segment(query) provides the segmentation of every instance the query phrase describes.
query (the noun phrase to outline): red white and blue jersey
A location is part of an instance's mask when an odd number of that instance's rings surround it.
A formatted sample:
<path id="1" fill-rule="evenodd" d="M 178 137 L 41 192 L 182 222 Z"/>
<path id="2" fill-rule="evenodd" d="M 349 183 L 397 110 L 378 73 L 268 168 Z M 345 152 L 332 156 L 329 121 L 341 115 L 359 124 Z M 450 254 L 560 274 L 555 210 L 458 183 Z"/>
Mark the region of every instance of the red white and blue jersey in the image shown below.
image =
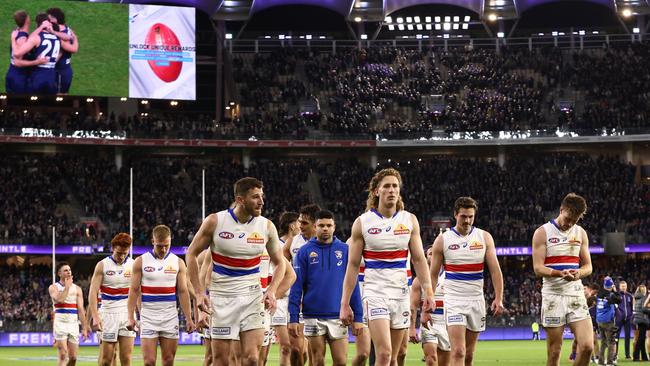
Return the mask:
<path id="1" fill-rule="evenodd" d="M 578 269 L 580 265 L 580 257 L 579 257 L 582 240 L 581 229 L 579 225 L 575 225 L 566 231 L 562 231 L 554 220 L 552 220 L 542 226 L 546 234 L 546 257 L 544 262 L 546 267 L 561 271 L 567 269 Z M 543 278 L 542 294 L 578 296 L 583 296 L 583 287 L 581 281 L 567 281 L 560 277 L 555 278 L 547 277 Z"/>
<path id="2" fill-rule="evenodd" d="M 117 263 L 112 256 L 102 259 L 103 267 L 103 278 L 100 289 L 101 299 L 103 302 L 104 311 L 111 312 L 117 312 L 126 311 L 127 307 L 127 301 L 132 273 L 132 269 L 134 260 L 128 257 L 121 263 Z"/>
<path id="3" fill-rule="evenodd" d="M 260 259 L 260 282 L 262 290 L 265 293 L 271 281 L 273 273 L 272 270 L 272 265 L 270 261 L 270 257 L 265 248 Z"/>
<path id="4" fill-rule="evenodd" d="M 141 287 L 142 299 L 142 317 L 152 318 L 157 317 L 161 319 L 169 319 L 177 316 L 176 299 L 176 293 L 177 277 L 179 270 L 179 258 L 174 254 L 169 251 L 163 259 L 156 258 L 152 251 L 142 254 L 142 283 Z"/>
<path id="5" fill-rule="evenodd" d="M 484 237 L 484 231 L 473 226 L 466 236 L 461 235 L 454 227 L 443 233 L 443 250 L 445 274 L 445 299 L 464 300 L 477 300 L 484 299 L 483 287 L 484 279 L 484 266 L 486 249 L 486 245 Z"/>
<path id="6" fill-rule="evenodd" d="M 441 269 L 438 280 L 435 293 L 434 298 L 436 304 L 436 308 L 432 315 L 434 322 L 438 321 L 443 322 L 444 320 L 444 288 L 445 274 L 444 269 Z M 421 289 L 421 306 L 426 296 L 426 291 L 423 289 Z"/>
<path id="7" fill-rule="evenodd" d="M 213 268 L 210 293 L 227 296 L 246 295 L 261 292 L 261 276 L 268 276 L 268 266 L 266 274 L 260 275 L 261 260 L 268 241 L 268 230 L 269 220 L 262 216 L 253 217 L 247 222 L 240 224 L 232 208 L 217 213 L 218 224 L 213 236 L 213 242 L 211 246 Z"/>
<path id="8" fill-rule="evenodd" d="M 290 251 L 292 259 L 292 263 L 301 247 L 305 245 L 309 240 L 310 239 L 305 237 L 300 233 L 293 237 L 291 242 Z"/>
<path id="9" fill-rule="evenodd" d="M 79 286 L 72 284 L 64 301 L 60 303 L 54 303 L 55 319 L 56 321 L 67 322 L 78 322 L 77 291 L 79 291 Z M 59 282 L 56 282 L 55 284 L 59 293 L 65 292 L 65 286 Z"/>
<path id="10" fill-rule="evenodd" d="M 393 299 L 407 299 L 409 295 L 409 285 L 407 275 L 409 252 L 409 244 L 413 226 L 411 213 L 403 210 L 396 212 L 390 219 L 383 216 L 373 209 L 360 216 L 361 229 L 365 245 L 362 256 L 364 261 L 364 297 L 377 297 Z"/>

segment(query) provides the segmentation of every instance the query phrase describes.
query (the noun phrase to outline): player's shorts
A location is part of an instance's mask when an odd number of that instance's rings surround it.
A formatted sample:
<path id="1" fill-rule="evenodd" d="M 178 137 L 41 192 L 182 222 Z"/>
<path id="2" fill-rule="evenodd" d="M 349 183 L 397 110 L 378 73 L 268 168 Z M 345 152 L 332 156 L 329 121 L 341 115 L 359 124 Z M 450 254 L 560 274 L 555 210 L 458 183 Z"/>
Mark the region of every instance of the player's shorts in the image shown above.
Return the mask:
<path id="1" fill-rule="evenodd" d="M 55 340 L 60 341 L 67 341 L 71 343 L 79 344 L 79 326 L 78 322 L 74 321 L 70 322 L 57 321 L 55 316 L 53 327 L 53 331 Z"/>
<path id="2" fill-rule="evenodd" d="M 73 77 L 73 70 L 71 66 L 67 65 L 67 66 L 61 68 L 57 68 L 56 71 L 57 74 L 56 77 L 58 93 L 68 93 L 70 89 Z"/>
<path id="3" fill-rule="evenodd" d="M 23 71 L 19 68 L 12 65 L 10 65 L 9 69 L 6 75 L 5 82 L 6 93 L 19 94 L 25 94 L 28 92 L 29 78 L 29 73 Z"/>
<path id="4" fill-rule="evenodd" d="M 97 336 L 103 341 L 112 342 L 117 342 L 119 337 L 136 337 L 136 331 L 130 331 L 126 328 L 128 324 L 128 315 L 126 311 L 122 312 L 100 312 L 100 316 L 102 320 L 102 334 Z"/>
<path id="5" fill-rule="evenodd" d="M 584 296 L 576 296 L 558 295 L 542 294 L 541 317 L 543 327 L 557 327 L 576 322 L 582 320 L 590 318 L 589 310 Z"/>
<path id="6" fill-rule="evenodd" d="M 160 338 L 158 337 L 173 339 L 179 339 L 179 322 L 178 315 L 166 319 L 156 316 L 155 311 L 152 315 L 147 312 L 141 312 L 140 331 L 140 338 Z"/>
<path id="7" fill-rule="evenodd" d="M 421 326 L 421 334 L 422 344 L 429 343 L 433 343 L 437 345 L 437 348 L 443 351 L 450 351 L 451 349 L 449 337 L 446 326 L 444 317 L 439 318 L 434 318 L 432 322 L 429 322 L 429 330 Z"/>
<path id="8" fill-rule="evenodd" d="M 390 299 L 375 297 L 366 297 L 363 301 L 364 312 L 367 317 L 368 321 L 380 319 L 386 319 L 390 321 L 390 329 L 405 329 L 409 327 L 410 323 L 410 305 L 408 299 Z"/>
<path id="9" fill-rule="evenodd" d="M 232 340 L 239 339 L 239 333 L 242 332 L 257 329 L 264 329 L 266 323 L 264 306 L 262 302 L 262 293 L 240 296 L 235 296 L 211 295 L 212 310 L 211 329 L 211 339 L 227 339 Z"/>
<path id="10" fill-rule="evenodd" d="M 37 94 L 48 94 L 53 95 L 57 93 L 58 87 L 56 80 L 56 72 L 54 68 L 47 68 L 35 67 L 31 75 L 31 82 L 27 92 Z"/>
<path id="11" fill-rule="evenodd" d="M 282 298 L 277 300 L 277 307 L 274 313 L 271 317 L 270 324 L 272 326 L 287 326 L 289 318 L 288 313 L 288 298 Z"/>
<path id="12" fill-rule="evenodd" d="M 335 340 L 349 337 L 348 336 L 348 327 L 343 324 L 339 319 L 320 319 L 306 318 L 304 326 L 304 334 L 306 337 L 327 336 L 328 339 Z"/>
<path id="13" fill-rule="evenodd" d="M 201 338 L 210 339 L 211 339 L 211 329 L 212 319 L 211 315 L 208 315 L 207 320 L 207 328 L 204 328 L 199 334 Z"/>
<path id="14" fill-rule="evenodd" d="M 446 321 L 446 326 L 460 325 L 465 327 L 469 330 L 475 332 L 481 332 L 485 330 L 486 326 L 486 307 L 484 299 L 476 300 L 467 300 L 445 299 Z"/>

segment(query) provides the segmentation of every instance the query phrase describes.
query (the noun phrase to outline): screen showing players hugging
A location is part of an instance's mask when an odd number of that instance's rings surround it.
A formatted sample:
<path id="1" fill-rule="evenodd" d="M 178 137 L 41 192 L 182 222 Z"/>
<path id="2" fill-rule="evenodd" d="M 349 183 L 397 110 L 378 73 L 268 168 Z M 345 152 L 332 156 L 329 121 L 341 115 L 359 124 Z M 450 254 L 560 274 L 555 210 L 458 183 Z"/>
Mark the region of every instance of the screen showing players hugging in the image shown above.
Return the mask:
<path id="1" fill-rule="evenodd" d="M 0 0 L 0 32 L 9 49 L 9 54 L 0 58 L 0 67 L 5 73 L 4 83 L 0 86 L 0 92 L 23 95 L 58 95 L 105 96 L 162 99 L 196 100 L 195 9 L 183 7 L 42 0 Z"/>

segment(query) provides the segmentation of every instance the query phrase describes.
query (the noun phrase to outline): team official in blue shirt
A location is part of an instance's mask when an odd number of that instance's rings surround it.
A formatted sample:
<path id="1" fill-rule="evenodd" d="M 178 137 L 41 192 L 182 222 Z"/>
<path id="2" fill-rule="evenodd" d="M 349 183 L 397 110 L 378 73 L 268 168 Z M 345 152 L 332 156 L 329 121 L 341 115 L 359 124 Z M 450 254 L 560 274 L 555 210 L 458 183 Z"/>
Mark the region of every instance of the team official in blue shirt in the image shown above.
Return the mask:
<path id="1" fill-rule="evenodd" d="M 301 303 L 304 320 L 304 333 L 308 340 L 313 366 L 324 365 L 325 341 L 329 342 L 333 365 L 345 365 L 347 360 L 348 338 L 348 328 L 339 320 L 339 312 L 348 257 L 348 245 L 334 237 L 335 225 L 333 214 L 329 211 L 323 209 L 315 216 L 316 237 L 308 241 L 298 252 L 294 261 L 294 267 L 297 278 L 291 290 L 289 300 L 289 332 L 296 337 L 300 337 L 298 325 Z M 357 335 L 363 327 L 363 312 L 358 282 L 349 303 L 354 312 L 353 334 Z"/>

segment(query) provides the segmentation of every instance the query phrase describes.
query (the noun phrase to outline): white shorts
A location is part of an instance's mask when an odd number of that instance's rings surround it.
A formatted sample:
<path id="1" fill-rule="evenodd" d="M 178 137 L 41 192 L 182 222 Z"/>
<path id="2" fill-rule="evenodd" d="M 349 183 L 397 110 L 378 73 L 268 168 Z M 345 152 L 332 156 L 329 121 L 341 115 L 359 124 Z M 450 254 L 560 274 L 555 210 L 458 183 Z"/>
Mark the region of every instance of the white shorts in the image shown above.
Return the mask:
<path id="1" fill-rule="evenodd" d="M 376 297 L 367 297 L 363 299 L 364 307 L 364 312 L 369 321 L 380 319 L 386 319 L 390 321 L 390 329 L 405 329 L 409 327 L 410 323 L 410 305 L 408 299 L 388 299 Z"/>
<path id="2" fill-rule="evenodd" d="M 174 317 L 157 317 L 155 313 L 151 310 L 141 313 L 140 330 L 140 338 L 159 338 L 159 337 L 171 339 L 179 339 L 179 323 L 178 314 Z M 148 313 L 152 312 L 152 314 Z"/>
<path id="3" fill-rule="evenodd" d="M 541 313 L 542 327 L 557 327 L 576 322 L 582 320 L 590 318 L 589 310 L 584 296 L 551 295 L 543 293 L 542 298 Z"/>
<path id="4" fill-rule="evenodd" d="M 79 322 L 67 322 L 57 321 L 55 316 L 53 327 L 53 331 L 55 340 L 60 340 L 67 341 L 71 343 L 79 343 Z"/>
<path id="5" fill-rule="evenodd" d="M 128 314 L 126 311 L 113 313 L 100 311 L 100 316 L 102 320 L 102 326 L 103 324 L 101 335 L 97 335 L 102 341 L 113 342 L 117 342 L 119 337 L 136 337 L 136 331 L 130 331 L 126 328 L 128 323 Z"/>
<path id="6" fill-rule="evenodd" d="M 335 340 L 349 337 L 348 336 L 348 327 L 343 324 L 339 319 L 320 319 L 306 318 L 304 326 L 304 334 L 306 337 L 327 336 L 328 339 Z"/>
<path id="7" fill-rule="evenodd" d="M 288 313 L 288 298 L 282 298 L 277 300 L 277 307 L 274 314 L 272 315 L 270 323 L 271 326 L 287 326 L 289 318 Z"/>
<path id="8" fill-rule="evenodd" d="M 242 296 L 225 296 L 221 295 L 211 296 L 212 309 L 211 330 L 211 339 L 227 339 L 232 340 L 239 339 L 239 332 L 265 328 L 265 316 L 266 312 L 262 301 L 262 293 Z"/>
<path id="9" fill-rule="evenodd" d="M 422 344 L 429 343 L 433 343 L 437 345 L 437 348 L 443 351 L 450 351 L 451 349 L 449 337 L 446 326 L 444 317 L 442 318 L 434 318 L 432 322 L 429 322 L 429 330 L 421 326 L 421 334 Z"/>
<path id="10" fill-rule="evenodd" d="M 478 300 L 467 300 L 445 299 L 446 319 L 446 326 L 460 325 L 465 327 L 469 330 L 475 332 L 481 332 L 485 330 L 486 326 L 486 307 L 484 299 Z"/>

